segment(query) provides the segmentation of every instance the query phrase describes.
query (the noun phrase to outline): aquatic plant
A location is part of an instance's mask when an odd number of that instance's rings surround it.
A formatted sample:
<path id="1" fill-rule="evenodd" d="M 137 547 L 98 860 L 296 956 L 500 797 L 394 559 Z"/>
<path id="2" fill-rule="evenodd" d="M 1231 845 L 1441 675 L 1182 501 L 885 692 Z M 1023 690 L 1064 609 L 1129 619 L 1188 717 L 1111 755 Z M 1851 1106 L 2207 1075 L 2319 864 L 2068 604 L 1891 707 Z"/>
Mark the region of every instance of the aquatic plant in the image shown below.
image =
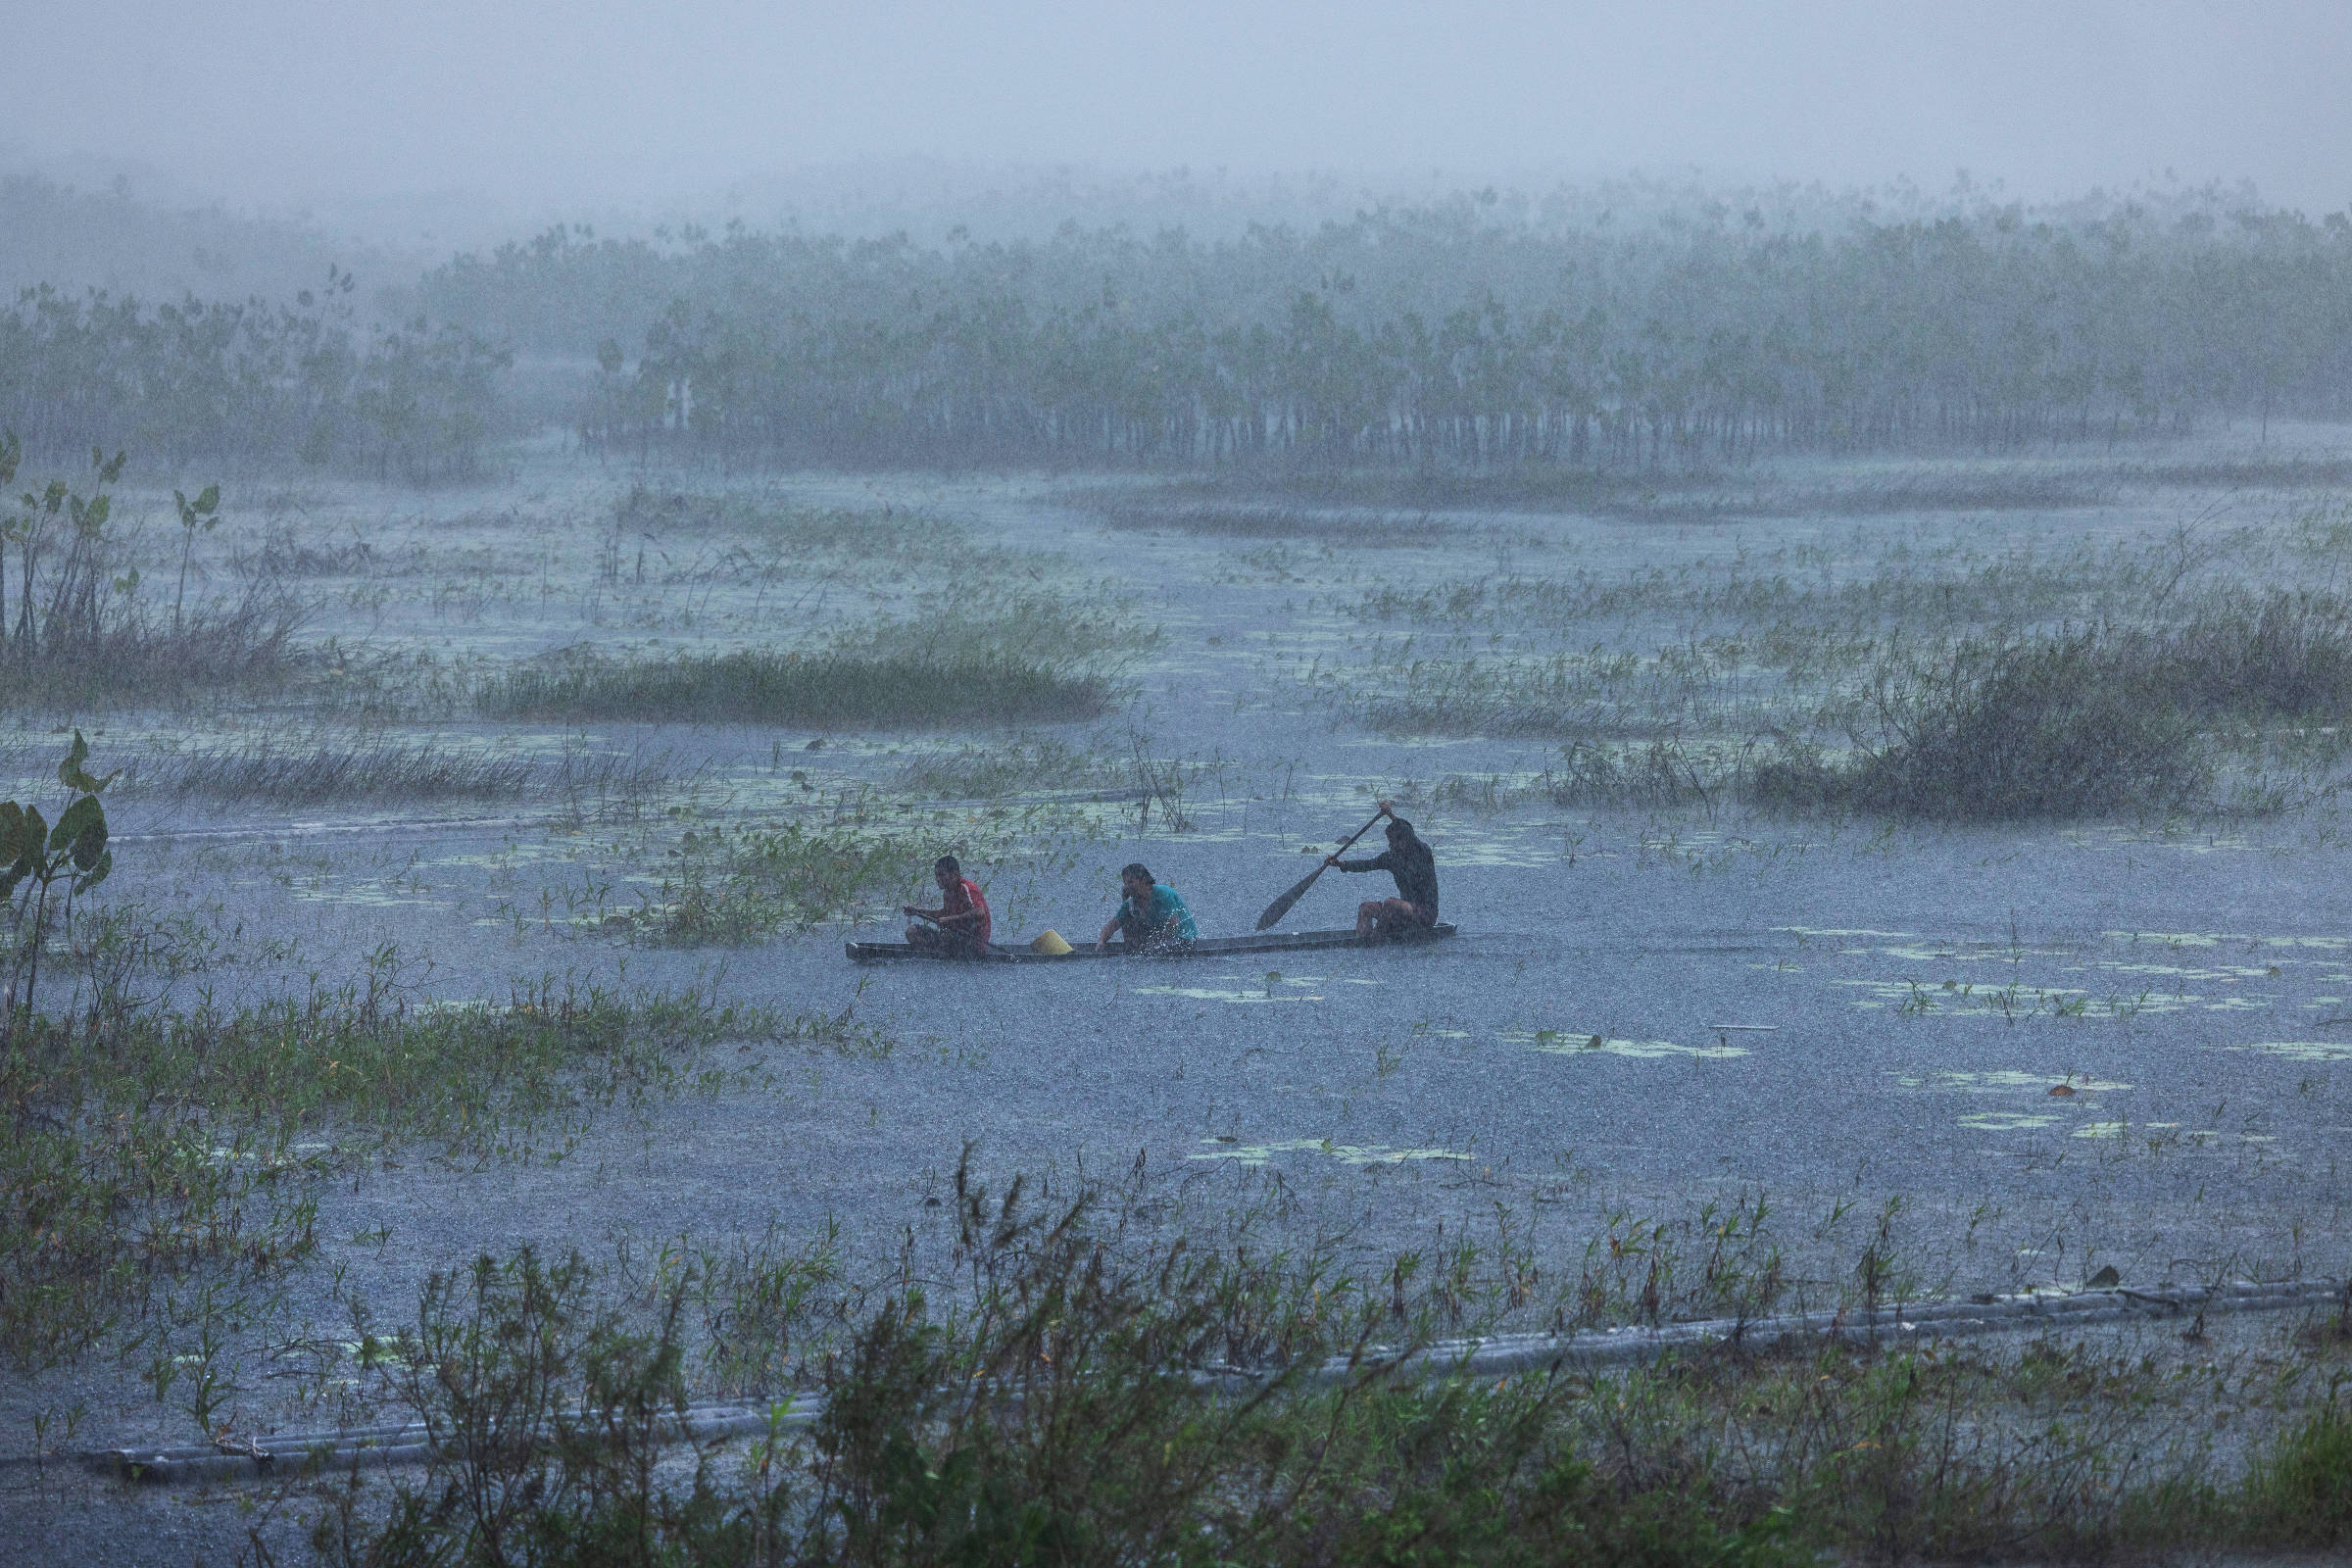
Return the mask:
<path id="1" fill-rule="evenodd" d="M 941 1205 L 956 1267 L 937 1278 L 845 1279 L 834 1238 L 764 1237 L 765 1332 L 793 1353 L 770 1364 L 770 1428 L 738 1452 L 667 1441 L 716 1340 L 740 1366 L 739 1305 L 750 1254 L 722 1256 L 680 1237 L 619 1290 L 577 1254 L 547 1260 L 529 1248 L 437 1274 L 419 1292 L 415 1319 L 390 1328 L 364 1312 L 352 1332 L 380 1350 L 362 1376 L 436 1437 L 426 1473 L 378 1492 L 354 1476 L 324 1498 L 312 1542 L 327 1561 L 545 1560 L 587 1541 L 607 1559 L 941 1566 L 968 1562 L 1642 1563 L 1663 1568 L 1761 1568 L 1820 1560 L 2097 1559 L 2187 1548 L 2339 1547 L 2348 1540 L 2343 1425 L 2327 1349 L 2310 1345 L 2232 1370 L 2206 1354 L 2129 1351 L 2040 1335 L 2030 1345 L 1856 1337 L 1776 1347 L 1692 1346 L 1630 1367 L 1540 1365 L 1497 1377 L 1400 1364 L 1450 1321 L 1498 1311 L 1542 1272 L 1540 1253 L 1513 1251 L 1481 1270 L 1414 1251 L 1356 1275 L 1327 1249 L 1298 1251 L 1242 1235 L 1168 1240 L 1142 1215 L 1140 1189 L 1093 1184 L 1053 1203 L 982 1187 L 966 1159 Z M 1856 1265 L 1847 1311 L 1866 1322 L 1895 1271 L 1883 1221 Z M 2217 1407 L 2276 1410 L 2224 1458 L 2211 1439 Z M 1670 1240 L 1633 1227 L 1607 1239 L 1636 1271 Z M 1711 1217 L 1739 1236 L 1765 1219 L 1754 1212 Z"/>
<path id="2" fill-rule="evenodd" d="M 0 689 L 12 706 L 132 699 L 160 705 L 215 686 L 273 682 L 290 672 L 292 637 L 307 615 L 303 608 L 270 583 L 251 583 L 239 600 L 186 611 L 185 576 L 195 534 L 218 520 L 219 487 L 208 487 L 193 503 L 177 493 L 183 536 L 179 575 L 167 627 L 142 601 L 140 571 L 124 562 L 122 542 L 111 529 L 114 486 L 126 465 L 127 453 L 93 450 L 87 494 L 59 478 L 19 496 L 19 510 L 0 515 L 0 664 L 12 676 Z M 0 434 L 0 486 L 13 482 L 24 454 L 20 439 Z M 7 612 L 6 554 L 13 544 L 18 560 L 14 617 Z"/>
<path id="3" fill-rule="evenodd" d="M 718 1041 L 788 1043 L 846 1054 L 887 1054 L 890 1036 L 847 1014 L 793 1015 L 722 1003 L 710 989 L 626 993 L 550 976 L 496 999 L 441 1004 L 419 995 L 415 966 L 389 946 L 373 955 L 361 977 L 241 1006 L 177 1008 L 100 986 L 79 1014 L 19 1013 L 0 1059 L 0 1355 L 33 1366 L 71 1357 L 150 1312 L 174 1277 L 209 1264 L 244 1280 L 270 1273 L 313 1249 L 314 1180 L 418 1144 L 468 1158 L 560 1161 L 599 1108 L 642 1103 L 710 1083 L 706 1055 Z"/>
<path id="4" fill-rule="evenodd" d="M 482 711 L 493 716 L 739 722 L 819 727 L 922 726 L 1008 723 L 1093 716 L 1104 708 L 1109 690 L 1104 679 L 1011 660 L 938 659 L 918 650 L 895 656 L 746 652 L 629 662 L 576 658 L 561 668 L 516 670 L 482 684 L 475 699 Z"/>
<path id="5" fill-rule="evenodd" d="M 77 729 L 67 757 L 57 767 L 57 778 L 72 794 L 53 828 L 36 806 L 23 806 L 12 800 L 0 806 L 0 903 L 24 890 L 22 900 L 10 906 L 17 953 L 7 994 L 7 1027 L 0 1041 L 13 1034 L 33 1009 L 41 957 L 48 938 L 51 898 L 59 882 L 66 884 L 60 918 L 70 922 L 74 899 L 105 880 L 114 866 L 101 796 L 119 774 L 96 778 L 84 769 L 90 747 Z"/>

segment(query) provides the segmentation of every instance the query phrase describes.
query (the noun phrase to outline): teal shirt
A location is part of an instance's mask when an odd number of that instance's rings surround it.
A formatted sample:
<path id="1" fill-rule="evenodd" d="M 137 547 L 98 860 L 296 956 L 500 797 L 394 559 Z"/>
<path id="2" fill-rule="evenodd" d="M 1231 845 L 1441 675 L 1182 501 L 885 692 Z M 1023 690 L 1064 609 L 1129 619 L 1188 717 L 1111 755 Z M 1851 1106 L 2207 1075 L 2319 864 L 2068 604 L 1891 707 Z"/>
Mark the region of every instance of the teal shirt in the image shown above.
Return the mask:
<path id="1" fill-rule="evenodd" d="M 1175 923 L 1173 935 L 1180 940 L 1198 940 L 1199 933 L 1192 914 L 1182 898 L 1172 888 L 1154 883 L 1147 912 L 1138 915 L 1132 899 L 1123 899 L 1116 915 L 1122 921 L 1137 920 L 1149 931 L 1159 931 L 1172 919 Z"/>

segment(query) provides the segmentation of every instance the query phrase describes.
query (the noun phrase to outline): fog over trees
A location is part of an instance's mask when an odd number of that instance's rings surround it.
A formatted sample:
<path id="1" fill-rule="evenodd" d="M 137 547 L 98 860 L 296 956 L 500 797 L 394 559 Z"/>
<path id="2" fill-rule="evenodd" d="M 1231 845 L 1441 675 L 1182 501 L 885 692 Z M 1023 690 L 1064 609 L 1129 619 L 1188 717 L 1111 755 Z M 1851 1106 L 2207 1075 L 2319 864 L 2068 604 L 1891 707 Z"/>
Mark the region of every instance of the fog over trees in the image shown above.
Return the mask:
<path id="1" fill-rule="evenodd" d="M 491 439 L 556 427 L 601 457 L 696 456 L 734 466 L 824 464 L 1200 466 L 1268 464 L 1691 466 L 1781 453 L 2006 449 L 2186 430 L 2205 420 L 2343 415 L 2352 399 L 2352 220 L 2266 206 L 2249 189 L 2188 188 L 2027 205 L 1963 185 L 1944 195 L 1624 182 L 1523 197 L 1483 189 L 1297 226 L 1249 220 L 1220 235 L 1116 223 L 984 240 L 956 225 L 934 240 L 727 224 L 614 236 L 568 224 L 363 286 L 336 262 L 311 287 L 240 297 L 165 297 L 37 281 L 0 313 L 0 421 L 38 453 L 131 445 L 175 461 L 288 462 L 426 480 L 475 471 Z M 20 178 L 5 187 L 4 233 L 42 234 L 60 263 L 119 232 L 169 241 L 201 225 Z M 256 276 L 317 259 L 325 242 L 299 226 L 239 225 L 214 216 L 224 255 L 243 241 Z"/>

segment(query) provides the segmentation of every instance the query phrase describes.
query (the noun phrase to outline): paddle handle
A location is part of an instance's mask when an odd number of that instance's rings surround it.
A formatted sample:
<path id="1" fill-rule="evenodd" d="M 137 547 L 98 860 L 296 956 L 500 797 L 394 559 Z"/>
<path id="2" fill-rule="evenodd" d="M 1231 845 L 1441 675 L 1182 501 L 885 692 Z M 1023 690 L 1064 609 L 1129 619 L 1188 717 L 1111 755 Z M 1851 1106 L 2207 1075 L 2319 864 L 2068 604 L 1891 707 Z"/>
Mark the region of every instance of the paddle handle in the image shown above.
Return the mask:
<path id="1" fill-rule="evenodd" d="M 1371 818 L 1338 847 L 1332 854 L 1334 858 L 1351 846 L 1385 816 L 1390 814 L 1389 807 L 1384 803 Z"/>
<path id="2" fill-rule="evenodd" d="M 1258 931 L 1266 930 L 1279 921 L 1313 885 L 1330 863 L 1328 857 L 1314 871 L 1271 904 L 1260 916 L 1255 927 Z M 1378 812 L 1332 853 L 1332 858 L 1355 842 L 1385 815 L 1391 814 L 1385 802 Z"/>

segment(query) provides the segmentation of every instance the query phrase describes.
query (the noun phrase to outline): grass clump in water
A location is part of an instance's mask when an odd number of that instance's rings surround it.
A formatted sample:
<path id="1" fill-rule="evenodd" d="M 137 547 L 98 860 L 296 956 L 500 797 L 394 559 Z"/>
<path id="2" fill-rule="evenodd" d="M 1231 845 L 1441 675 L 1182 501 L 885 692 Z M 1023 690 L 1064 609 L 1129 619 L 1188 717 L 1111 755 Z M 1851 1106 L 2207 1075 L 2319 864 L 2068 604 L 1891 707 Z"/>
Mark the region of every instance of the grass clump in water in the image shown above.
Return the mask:
<path id="1" fill-rule="evenodd" d="M 14 544 L 15 575 L 0 575 L 0 694 L 17 707 L 130 702 L 153 705 L 180 702 L 200 692 L 279 685 L 294 671 L 293 637 L 308 617 L 308 609 L 270 582 L 252 582 L 238 599 L 188 604 L 185 594 L 188 553 L 197 534 L 217 525 L 220 489 L 212 485 L 193 502 L 175 492 L 183 533 L 176 579 L 168 607 L 143 597 L 127 542 L 113 522 L 113 493 L 128 456 L 93 451 L 87 495 L 61 478 L 21 496 L 23 511 L 0 514 L 0 566 Z M 24 454 L 15 435 L 0 431 L 0 488 L 13 482 Z"/>
<path id="2" fill-rule="evenodd" d="M 910 760 L 898 770 L 897 783 L 908 792 L 935 799 L 992 801 L 1038 790 L 1064 791 L 1099 790 L 1117 777 L 1112 763 L 1094 748 L 1081 749 L 1051 735 L 1020 735 L 998 745 L 958 747 L 953 751 L 929 752 Z"/>
<path id="3" fill-rule="evenodd" d="M 71 708 L 83 705 L 170 706 L 222 691 L 267 691 L 287 685 L 297 675 L 300 662 L 293 639 L 310 616 L 306 607 L 270 584 L 254 585 L 237 599 L 189 611 L 176 624 L 130 602 L 80 628 L 50 627 L 37 641 L 20 635 L 0 645 L 0 681 L 14 707 Z"/>
<path id="4" fill-rule="evenodd" d="M 1332 546 L 1376 548 L 1428 547 L 1451 544 L 1470 531 L 1459 524 L 1437 520 L 1425 513 L 1417 516 L 1306 510 L 1294 507 L 1198 504 L 1187 506 L 1153 505 L 1126 501 L 1104 505 L 1100 514 L 1106 526 L 1123 531 L 1174 531 L 1200 536 L 1261 541 L 1311 541 Z"/>
<path id="5" fill-rule="evenodd" d="M 508 753 L 458 751 L 428 743 L 378 742 L 295 749 L 266 745 L 186 752 L 126 780 L 130 793 L 160 792 L 226 801 L 257 801 L 284 807 L 365 799 L 420 801 L 500 798 L 525 794 L 537 772 L 530 760 Z"/>
<path id="6" fill-rule="evenodd" d="M 1919 655 L 1889 655 L 1865 693 L 1853 751 L 1834 762 L 1800 752 L 1756 767 L 1748 791 L 1767 803 L 1862 808 L 1894 815 L 1967 821 L 2176 810 L 2199 802 L 2212 780 L 2229 725 L 2340 716 L 2352 710 L 2352 607 L 2321 595 L 2218 596 L 2167 629 L 2105 626 L 2041 634 L 1994 633 Z"/>
<path id="7" fill-rule="evenodd" d="M 487 682 L 476 696 L 481 711 L 492 717 L 767 723 L 811 727 L 920 727 L 981 723 L 1012 723 L 1095 716 L 1108 705 L 1109 685 L 1104 678 L 1014 660 L 940 658 L 923 652 L 884 655 L 746 651 L 651 662 L 576 660 L 561 669 L 521 669 Z"/>
<path id="8" fill-rule="evenodd" d="M 873 1054 L 850 1019 L 788 1019 L 764 1009 L 726 1005 L 702 990 L 629 997 L 550 980 L 492 1005 L 422 1006 L 402 999 L 396 955 L 384 953 L 364 987 L 322 988 L 230 1011 L 100 1005 L 80 1016 L 21 1015 L 0 1058 L 0 1353 L 30 1366 L 70 1357 L 149 1309 L 160 1284 L 200 1265 L 259 1276 L 307 1255 L 314 1249 L 312 1182 L 374 1151 L 421 1140 L 462 1158 L 531 1157 L 551 1135 L 575 1134 L 595 1108 L 678 1092 L 710 1046 L 734 1038 L 794 1040 Z"/>
<path id="9" fill-rule="evenodd" d="M 1997 821 L 2212 808 L 2222 769 L 2277 741 L 2283 756 L 2328 760 L 2336 748 L 2307 727 L 2352 716 L 2352 603 L 2326 593 L 2226 590 L 2181 603 L 2172 621 L 2101 619 L 2082 626 L 1997 628 L 1918 641 L 1870 635 L 1841 640 L 1795 628 L 1753 637 L 1688 637 L 1647 656 L 1598 643 L 1583 653 L 1418 658 L 1393 656 L 1334 679 L 1334 694 L 1373 724 L 1393 732 L 1550 736 L 1566 744 L 1537 788 L 1558 802 L 1662 805 L 1736 796 L 1771 807 L 1956 821 Z M 1463 590 L 1447 603 L 1475 613 L 1491 595 Z M 2268 784 L 2239 800 L 2278 798 Z"/>
<path id="10" fill-rule="evenodd" d="M 514 670 L 477 688 L 476 706 L 489 716 L 768 723 L 812 727 L 920 727 L 1078 719 L 1098 715 L 1109 705 L 1115 685 L 1104 664 L 1117 652 L 1151 645 L 1157 634 L 1131 626 L 1127 607 L 1089 608 L 1051 592 L 985 597 L 972 605 L 941 600 L 911 618 L 880 622 L 812 651 L 752 650 L 621 662 L 571 652 L 556 662 Z"/>
<path id="11" fill-rule="evenodd" d="M 2116 640 L 2097 631 L 2043 637 L 1969 639 L 1941 655 L 1907 660 L 1880 672 L 1867 701 L 1880 737 L 1832 761 L 1802 751 L 1758 765 L 1748 793 L 1769 804 L 1871 810 L 1894 815 L 1958 821 L 2098 815 L 2128 809 L 2170 810 L 2190 803 L 2210 781 L 2213 765 L 2194 716 L 2166 702 L 2143 669 L 2121 662 Z"/>
<path id="12" fill-rule="evenodd" d="M 662 942 L 683 944 L 746 944 L 785 931 L 800 931 L 863 912 L 877 903 L 897 904 L 913 891 L 940 852 L 935 841 L 905 834 L 823 834 L 800 823 L 774 827 L 690 831 L 682 839 L 676 870 L 628 921 Z"/>
<path id="13" fill-rule="evenodd" d="M 541 794 L 559 799 L 577 815 L 607 815 L 639 809 L 672 780 L 667 754 L 624 755 L 569 747 L 554 759 L 428 741 L 406 742 L 359 734 L 307 746 L 268 742 L 232 748 L 205 748 L 135 761 L 126 768 L 118 795 L 159 795 L 298 807 L 352 801 L 443 801 L 510 799 Z"/>

